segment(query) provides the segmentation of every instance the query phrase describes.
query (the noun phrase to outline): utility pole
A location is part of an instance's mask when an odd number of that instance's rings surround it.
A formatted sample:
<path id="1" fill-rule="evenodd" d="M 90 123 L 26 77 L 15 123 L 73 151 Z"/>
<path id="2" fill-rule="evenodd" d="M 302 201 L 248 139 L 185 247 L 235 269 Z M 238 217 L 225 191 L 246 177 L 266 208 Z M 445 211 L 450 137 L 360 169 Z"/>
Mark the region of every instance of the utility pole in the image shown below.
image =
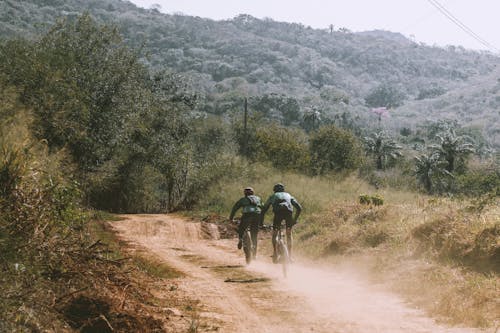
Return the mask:
<path id="1" fill-rule="evenodd" d="M 244 122 L 243 141 L 243 154 L 245 155 L 247 154 L 248 140 L 247 124 L 248 120 L 247 100 L 247 99 L 245 96 L 244 101 Z"/>

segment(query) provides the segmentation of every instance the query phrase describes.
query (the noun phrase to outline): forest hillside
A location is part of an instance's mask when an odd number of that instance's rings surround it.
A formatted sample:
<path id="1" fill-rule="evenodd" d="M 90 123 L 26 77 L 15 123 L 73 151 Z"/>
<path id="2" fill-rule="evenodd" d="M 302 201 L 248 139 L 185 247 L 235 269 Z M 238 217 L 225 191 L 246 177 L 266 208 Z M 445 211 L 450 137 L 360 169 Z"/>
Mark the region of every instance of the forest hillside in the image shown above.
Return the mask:
<path id="1" fill-rule="evenodd" d="M 197 106 L 197 113 L 229 116 L 242 108 L 241 96 L 252 97 L 250 108 L 259 112 L 265 117 L 286 125 L 300 125 L 305 114 L 316 113 L 320 121 L 363 130 L 378 125 L 369 110 L 376 107 L 387 107 L 390 111 L 383 125 L 396 131 L 419 134 L 419 127 L 441 120 L 453 121 L 485 137 L 487 145 L 500 146 L 499 122 L 500 90 L 499 56 L 493 54 L 468 50 L 458 46 L 437 47 L 416 43 L 397 33 L 382 31 L 354 33 L 345 28 L 314 29 L 297 23 L 276 22 L 271 19 L 260 19 L 243 14 L 229 20 L 219 21 L 183 15 L 168 15 L 159 12 L 157 8 L 142 9 L 127 1 L 116 0 L 92 1 L 68 0 L 20 1 L 6 0 L 0 3 L 0 33 L 3 37 L 26 36 L 43 31 L 60 17 L 73 17 L 87 11 L 101 23 L 116 23 L 129 47 L 144 48 L 143 61 L 153 68 L 162 69 L 166 67 L 188 78 L 193 88 L 202 98 Z"/>

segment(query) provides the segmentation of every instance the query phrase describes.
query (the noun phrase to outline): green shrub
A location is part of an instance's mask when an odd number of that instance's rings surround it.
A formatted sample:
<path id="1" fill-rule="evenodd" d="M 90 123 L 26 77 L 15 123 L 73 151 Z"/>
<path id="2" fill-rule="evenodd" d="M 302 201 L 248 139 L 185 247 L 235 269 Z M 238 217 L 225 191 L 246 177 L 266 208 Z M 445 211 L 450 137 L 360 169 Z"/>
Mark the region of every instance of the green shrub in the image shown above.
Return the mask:
<path id="1" fill-rule="evenodd" d="M 376 206 L 380 206 L 383 205 L 384 201 L 382 197 L 381 196 L 377 194 L 377 195 L 372 196 L 371 199 L 372 204 Z"/>
<path id="2" fill-rule="evenodd" d="M 359 140 L 350 132 L 332 125 L 322 127 L 310 137 L 310 142 L 311 164 L 313 170 L 320 175 L 332 171 L 345 171 L 354 170 L 361 166 L 362 160 L 362 149 Z"/>
<path id="3" fill-rule="evenodd" d="M 371 204 L 371 196 L 364 194 L 359 196 L 359 202 L 360 204 L 369 205 Z"/>
<path id="4" fill-rule="evenodd" d="M 310 159 L 308 149 L 306 136 L 304 132 L 298 129 L 287 128 L 275 125 L 258 128 L 255 137 L 257 147 L 257 158 L 262 161 L 269 161 L 276 168 L 280 170 L 306 170 L 309 164 Z"/>
<path id="5" fill-rule="evenodd" d="M 380 206 L 384 204 L 384 200 L 383 199 L 379 194 L 373 195 L 368 195 L 364 194 L 359 196 L 359 202 L 360 204 L 369 205 Z"/>
<path id="6" fill-rule="evenodd" d="M 464 194 L 468 196 L 479 196 L 490 193 L 500 197 L 500 171 L 492 169 L 480 170 L 472 170 L 466 173 L 455 178 L 455 191 L 458 193 Z"/>

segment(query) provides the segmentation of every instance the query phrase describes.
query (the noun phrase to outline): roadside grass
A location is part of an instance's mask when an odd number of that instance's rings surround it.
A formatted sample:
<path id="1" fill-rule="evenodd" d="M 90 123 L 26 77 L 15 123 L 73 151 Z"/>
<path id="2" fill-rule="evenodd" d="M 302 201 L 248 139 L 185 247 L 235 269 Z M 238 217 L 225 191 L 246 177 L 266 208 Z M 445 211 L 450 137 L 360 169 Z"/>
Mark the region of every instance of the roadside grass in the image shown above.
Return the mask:
<path id="1" fill-rule="evenodd" d="M 136 268 L 142 272 L 153 278 L 170 279 L 179 278 L 185 275 L 183 273 L 161 261 L 160 259 L 149 254 L 145 254 L 140 251 L 129 252 L 124 252 L 124 247 L 126 244 L 118 238 L 114 232 L 110 230 L 105 221 L 120 221 L 122 218 L 116 215 L 104 212 L 96 212 L 94 215 L 94 222 L 91 223 L 91 231 L 95 238 L 107 246 L 109 250 L 107 256 L 108 259 L 113 260 L 128 260 Z"/>
<path id="2" fill-rule="evenodd" d="M 405 295 L 407 300 L 424 308 L 432 315 L 453 324 L 464 324 L 476 327 L 495 327 L 498 323 L 500 284 L 500 218 L 500 209 L 493 204 L 479 215 L 463 209 L 469 204 L 462 201 L 440 200 L 430 198 L 426 201 L 378 207 L 370 207 L 358 204 L 332 204 L 329 210 L 311 217 L 309 222 L 296 229 L 296 249 L 305 256 L 320 259 L 328 258 L 331 262 L 354 261 L 358 258 L 371 258 L 370 271 L 378 282 L 387 282 L 390 287 Z M 363 260 L 363 266 L 368 262 Z"/>
<path id="3" fill-rule="evenodd" d="M 329 262 L 333 264 L 343 262 L 360 262 L 367 266 L 373 278 L 402 294 L 409 302 L 422 307 L 431 315 L 436 316 L 449 323 L 470 325 L 477 327 L 494 327 L 498 324 L 500 285 L 500 204 L 497 197 L 491 197 L 489 201 L 456 199 L 429 196 L 417 193 L 387 188 L 376 189 L 354 175 L 341 175 L 325 177 L 312 177 L 290 172 L 280 172 L 260 164 L 252 165 L 252 172 L 242 173 L 240 177 L 225 180 L 213 188 L 202 201 L 196 211 L 200 216 L 209 212 L 228 217 L 232 204 L 241 197 L 244 186 L 252 186 L 265 201 L 270 194 L 274 183 L 282 182 L 304 207 L 299 223 L 294 229 L 295 251 L 304 257 Z M 360 195 L 379 196 L 384 200 L 384 205 L 360 204 L 359 199 Z M 266 214 L 266 224 L 271 223 L 271 213 Z"/>

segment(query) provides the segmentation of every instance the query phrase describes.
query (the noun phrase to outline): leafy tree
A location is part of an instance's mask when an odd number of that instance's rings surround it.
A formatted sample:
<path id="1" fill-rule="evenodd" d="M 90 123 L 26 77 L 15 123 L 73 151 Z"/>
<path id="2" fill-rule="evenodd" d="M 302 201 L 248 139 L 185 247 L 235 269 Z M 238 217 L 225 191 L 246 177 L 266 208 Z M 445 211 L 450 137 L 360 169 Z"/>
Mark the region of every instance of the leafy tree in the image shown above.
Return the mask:
<path id="1" fill-rule="evenodd" d="M 364 138 L 365 148 L 366 152 L 374 157 L 376 162 L 376 167 L 380 170 L 385 169 L 390 162 L 395 160 L 402 156 L 400 150 L 403 148 L 399 145 L 384 132 L 381 131 L 373 133 L 369 136 Z"/>
<path id="2" fill-rule="evenodd" d="M 330 125 L 322 127 L 310 137 L 311 166 L 318 173 L 322 174 L 331 171 L 353 170 L 357 168 L 361 165 L 362 148 L 357 138 L 351 132 L 339 128 L 333 125 Z"/>
<path id="3" fill-rule="evenodd" d="M 402 105 L 406 97 L 406 95 L 393 86 L 387 85 L 380 85 L 371 91 L 365 98 L 365 104 L 370 107 L 378 107 L 395 108 Z"/>
<path id="4" fill-rule="evenodd" d="M 261 113 L 267 118 L 279 120 L 283 125 L 287 126 L 298 121 L 300 116 L 300 107 L 296 99 L 282 94 L 266 94 L 261 96 L 252 97 L 249 102 L 249 106 L 254 110 Z"/>
<path id="5" fill-rule="evenodd" d="M 223 159 L 217 159 L 229 140 L 218 140 L 219 130 L 208 131 L 213 127 L 202 127 L 189 120 L 190 111 L 196 106 L 197 96 L 191 93 L 180 76 L 164 71 L 151 74 L 139 61 L 138 55 L 125 46 L 115 28 L 97 25 L 87 14 L 72 20 L 65 20 L 58 23 L 38 41 L 11 41 L 0 47 L 0 58 L 5 61 L 0 66 L 0 77 L 20 90 L 20 102 L 33 109 L 33 129 L 38 139 L 44 139 L 52 151 L 67 149 L 78 170 L 78 177 L 87 195 L 87 203 L 97 208 L 126 212 L 149 212 L 170 211 L 191 205 L 197 200 L 196 189 L 203 189 L 221 174 L 217 171 L 224 167 Z"/>
<path id="6" fill-rule="evenodd" d="M 134 104 L 133 100 L 142 75 L 144 75 L 144 67 L 138 63 L 138 55 L 132 52 L 123 44 L 116 28 L 105 26 L 99 26 L 86 14 L 73 21 L 67 20 L 59 21 L 45 36 L 33 44 L 21 41 L 10 41 L 1 48 L 0 55 L 3 64 L 1 69 L 8 75 L 10 82 L 22 88 L 21 101 L 32 108 L 35 116 L 34 128 L 37 138 L 47 140 L 51 149 L 67 148 L 83 172 L 94 170 L 111 157 L 114 151 L 125 138 L 124 133 L 126 121 Z"/>

